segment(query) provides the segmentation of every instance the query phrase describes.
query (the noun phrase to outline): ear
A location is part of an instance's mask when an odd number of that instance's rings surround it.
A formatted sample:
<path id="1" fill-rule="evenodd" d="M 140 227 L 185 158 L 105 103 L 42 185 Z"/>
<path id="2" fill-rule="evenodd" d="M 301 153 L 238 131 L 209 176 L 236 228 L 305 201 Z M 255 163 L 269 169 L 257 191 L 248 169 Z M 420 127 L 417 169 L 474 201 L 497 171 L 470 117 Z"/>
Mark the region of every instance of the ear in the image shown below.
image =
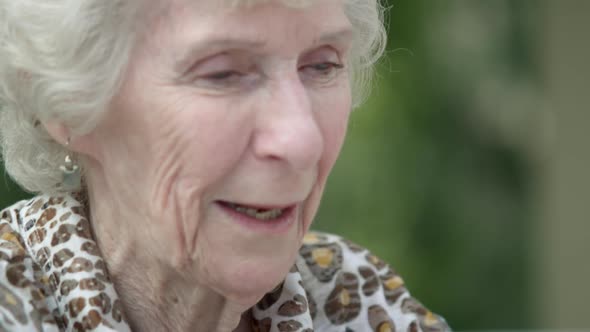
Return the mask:
<path id="1" fill-rule="evenodd" d="M 70 137 L 70 131 L 63 123 L 55 121 L 51 121 L 47 122 L 42 122 L 43 126 L 49 135 L 57 142 L 63 145 L 66 145 L 68 140 Z"/>
<path id="2" fill-rule="evenodd" d="M 49 121 L 41 123 L 47 132 L 55 141 L 64 146 L 67 145 L 67 149 L 80 154 L 92 156 L 91 142 L 90 135 L 73 136 L 70 129 L 62 123 L 57 121 Z"/>

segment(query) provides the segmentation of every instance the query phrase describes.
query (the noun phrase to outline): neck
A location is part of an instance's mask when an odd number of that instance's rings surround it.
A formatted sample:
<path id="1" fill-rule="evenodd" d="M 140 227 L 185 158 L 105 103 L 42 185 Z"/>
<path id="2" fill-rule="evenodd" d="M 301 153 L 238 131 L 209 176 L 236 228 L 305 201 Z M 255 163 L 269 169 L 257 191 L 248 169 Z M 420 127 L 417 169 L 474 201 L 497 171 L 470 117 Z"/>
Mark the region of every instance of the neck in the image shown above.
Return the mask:
<path id="1" fill-rule="evenodd" d="M 147 224 L 154 221 L 143 215 L 131 206 L 124 207 L 118 202 L 127 202 L 123 197 L 119 197 L 116 192 L 106 191 L 104 187 L 89 183 L 89 197 L 90 215 L 97 243 L 103 254 L 112 280 L 122 303 L 126 317 L 133 331 L 194 331 L 197 326 L 199 330 L 223 332 L 250 331 L 250 315 L 248 306 L 231 302 L 213 290 L 206 287 L 191 277 L 190 266 L 181 267 L 173 266 L 169 262 L 157 260 L 152 253 L 158 248 L 142 248 L 139 244 L 147 241 L 137 241 L 138 237 L 151 235 L 145 231 Z"/>
<path id="2" fill-rule="evenodd" d="M 196 327 L 208 331 L 234 331 L 242 320 L 247 321 L 249 313 L 242 307 L 231 303 L 213 291 L 166 273 L 156 268 L 149 269 L 139 268 L 140 264 L 136 264 L 132 267 L 127 264 L 113 264 L 113 280 L 118 291 L 129 323 L 133 331 L 194 331 Z M 240 328 L 244 329 L 246 323 L 242 322 Z"/>

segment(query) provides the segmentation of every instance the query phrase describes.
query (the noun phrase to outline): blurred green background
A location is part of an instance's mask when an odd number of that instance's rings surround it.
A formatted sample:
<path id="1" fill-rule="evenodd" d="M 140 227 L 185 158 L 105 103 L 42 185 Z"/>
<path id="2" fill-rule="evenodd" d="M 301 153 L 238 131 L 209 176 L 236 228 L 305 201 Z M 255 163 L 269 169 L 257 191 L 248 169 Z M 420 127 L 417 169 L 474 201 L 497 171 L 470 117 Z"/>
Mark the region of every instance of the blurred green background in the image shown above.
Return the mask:
<path id="1" fill-rule="evenodd" d="M 478 329 L 531 328 L 532 312 L 528 302 L 531 290 L 527 285 L 531 270 L 529 253 L 531 241 L 527 232 L 531 225 L 531 204 L 532 160 L 527 154 L 522 128 L 534 112 L 529 106 L 538 87 L 538 62 L 532 44 L 539 13 L 534 1 L 444 0 L 390 1 L 388 57 L 378 66 L 374 92 L 367 104 L 353 114 L 348 140 L 329 184 L 316 225 L 318 229 L 340 232 L 371 249 L 395 266 L 405 279 L 412 293 L 434 311 L 444 315 L 455 330 Z"/>
<path id="2" fill-rule="evenodd" d="M 367 104 L 353 114 L 346 145 L 331 178 L 315 228 L 340 233 L 369 248 L 391 263 L 405 279 L 412 293 L 434 311 L 444 316 L 455 330 L 562 329 L 590 330 L 590 225 L 587 220 L 590 200 L 588 132 L 590 128 L 590 65 L 590 0 L 389 0 L 388 26 L 389 42 L 387 57 L 378 67 L 374 91 Z"/>
<path id="3" fill-rule="evenodd" d="M 347 141 L 330 181 L 314 228 L 341 234 L 369 248 L 392 264 L 404 277 L 412 293 L 434 311 L 444 316 L 455 330 L 479 330 L 561 328 L 579 329 L 590 328 L 584 313 L 589 314 L 587 278 L 564 292 L 560 287 L 568 284 L 570 275 L 588 277 L 588 228 L 584 226 L 585 213 L 575 214 L 571 220 L 559 220 L 560 238 L 553 237 L 555 221 L 548 206 L 558 204 L 546 179 L 561 183 L 553 168 L 555 155 L 552 151 L 558 125 L 550 107 L 551 98 L 570 100 L 558 86 L 567 72 L 558 66 L 568 62 L 563 40 L 584 34 L 589 24 L 574 25 L 590 17 L 589 1 L 563 0 L 543 1 L 521 0 L 397 0 L 388 2 L 389 45 L 386 58 L 378 65 L 373 93 L 365 105 L 353 113 Z M 0 203 L 4 206 L 25 196 L 6 178 L 0 196 Z M 568 251 L 568 233 L 577 234 L 580 245 Z M 588 47 L 578 46 L 575 53 L 587 54 Z M 587 123 L 588 118 L 583 116 L 574 123 Z M 585 58 L 579 56 L 572 60 L 582 64 Z M 575 66 L 570 75 L 581 74 Z"/>

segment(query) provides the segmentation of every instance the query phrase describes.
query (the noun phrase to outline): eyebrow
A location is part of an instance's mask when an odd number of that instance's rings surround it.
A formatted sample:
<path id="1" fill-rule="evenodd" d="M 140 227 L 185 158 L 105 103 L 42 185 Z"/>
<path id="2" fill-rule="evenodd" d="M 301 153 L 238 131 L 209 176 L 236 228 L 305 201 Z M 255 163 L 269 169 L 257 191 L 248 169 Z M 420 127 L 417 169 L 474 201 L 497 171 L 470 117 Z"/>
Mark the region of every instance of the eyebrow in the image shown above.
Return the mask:
<path id="1" fill-rule="evenodd" d="M 353 30 L 349 27 L 345 27 L 332 32 L 330 32 L 320 36 L 318 39 L 314 40 L 313 46 L 319 45 L 323 44 L 335 42 L 344 42 L 352 39 L 353 35 Z"/>
<path id="2" fill-rule="evenodd" d="M 202 41 L 193 44 L 175 60 L 175 64 L 174 66 L 177 72 L 181 73 L 193 64 L 194 59 L 201 55 L 209 54 L 212 55 L 221 50 L 229 48 L 234 49 L 258 49 L 263 48 L 266 44 L 266 42 L 259 40 L 247 40 L 230 36 L 221 36 L 217 37 L 212 37 Z"/>
<path id="3" fill-rule="evenodd" d="M 208 53 L 212 55 L 216 52 L 227 48 L 234 49 L 247 49 L 258 50 L 262 49 L 267 45 L 267 41 L 260 39 L 247 39 L 236 36 L 227 36 L 213 36 L 202 41 L 195 43 L 177 58 L 174 66 L 178 72 L 182 72 L 191 65 L 195 58 L 202 54 Z M 352 39 L 353 31 L 351 27 L 346 27 L 322 35 L 313 40 L 311 47 L 324 44 L 335 43 L 343 43 Z"/>

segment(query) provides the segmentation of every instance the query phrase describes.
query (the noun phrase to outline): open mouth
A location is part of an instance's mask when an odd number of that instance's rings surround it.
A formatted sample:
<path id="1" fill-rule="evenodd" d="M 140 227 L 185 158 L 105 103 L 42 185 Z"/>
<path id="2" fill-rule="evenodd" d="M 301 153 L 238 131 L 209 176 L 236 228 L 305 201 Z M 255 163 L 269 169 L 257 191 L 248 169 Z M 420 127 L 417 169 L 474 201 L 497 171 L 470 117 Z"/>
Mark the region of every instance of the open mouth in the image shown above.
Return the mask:
<path id="1" fill-rule="evenodd" d="M 289 214 L 294 208 L 294 206 L 276 207 L 259 207 L 223 201 L 217 201 L 223 207 L 243 216 L 261 221 L 271 221 L 280 220 Z"/>

